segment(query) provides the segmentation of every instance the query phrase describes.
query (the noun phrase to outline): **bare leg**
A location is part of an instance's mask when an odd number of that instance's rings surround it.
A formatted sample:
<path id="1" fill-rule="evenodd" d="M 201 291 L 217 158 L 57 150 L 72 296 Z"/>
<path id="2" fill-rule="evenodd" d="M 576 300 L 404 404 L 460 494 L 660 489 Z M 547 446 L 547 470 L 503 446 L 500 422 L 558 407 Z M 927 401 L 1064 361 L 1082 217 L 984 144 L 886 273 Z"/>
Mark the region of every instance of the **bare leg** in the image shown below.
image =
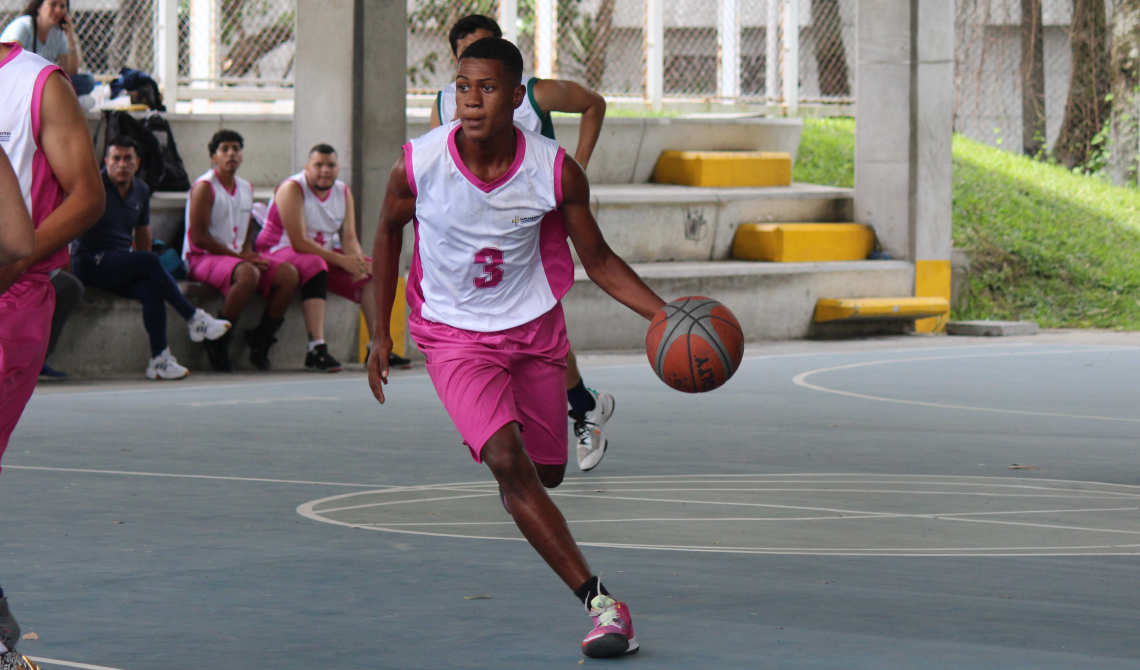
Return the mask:
<path id="1" fill-rule="evenodd" d="M 582 378 L 576 363 L 576 357 L 572 349 L 568 353 L 566 361 L 567 365 L 566 372 L 566 386 L 567 390 L 572 389 L 582 381 Z"/>
<path id="2" fill-rule="evenodd" d="M 483 447 L 480 455 L 495 477 L 517 526 L 529 542 L 569 588 L 576 589 L 588 580 L 593 574 L 571 535 L 565 519 L 544 489 L 534 465 L 525 452 L 518 425 L 514 421 L 497 431 Z"/>
<path id="3" fill-rule="evenodd" d="M 247 305 L 260 280 L 260 270 L 250 263 L 243 262 L 235 267 L 229 292 L 225 299 L 221 314 L 222 318 L 235 323 Z"/>
<path id="4" fill-rule="evenodd" d="M 539 478 L 545 488 L 550 489 L 558 487 L 563 481 L 566 468 L 566 464 L 554 465 L 550 465 L 535 463 L 534 465 Z"/>
<path id="5" fill-rule="evenodd" d="M 284 263 L 278 267 L 272 283 L 265 312 L 271 318 L 277 320 L 282 319 L 291 303 L 299 282 L 299 275 L 297 269 L 291 263 Z"/>
<path id="6" fill-rule="evenodd" d="M 370 281 L 362 289 L 360 305 L 365 317 L 365 321 L 369 332 L 368 333 L 370 340 L 375 332 L 377 313 L 374 283 Z"/>
<path id="7" fill-rule="evenodd" d="M 324 331 L 323 331 L 326 307 L 326 300 L 322 298 L 311 298 L 302 302 L 302 308 L 305 325 L 311 341 L 324 339 Z"/>

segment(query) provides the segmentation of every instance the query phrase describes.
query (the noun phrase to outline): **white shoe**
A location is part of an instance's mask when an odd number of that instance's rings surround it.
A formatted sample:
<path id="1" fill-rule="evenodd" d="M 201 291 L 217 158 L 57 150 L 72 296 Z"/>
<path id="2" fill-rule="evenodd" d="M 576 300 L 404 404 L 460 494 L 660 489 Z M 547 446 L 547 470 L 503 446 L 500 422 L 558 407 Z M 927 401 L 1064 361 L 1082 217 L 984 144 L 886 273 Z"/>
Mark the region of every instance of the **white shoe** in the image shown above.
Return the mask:
<path id="1" fill-rule="evenodd" d="M 229 321 L 212 317 L 202 309 L 198 309 L 188 322 L 190 337 L 193 342 L 201 342 L 205 340 L 215 340 L 223 336 L 233 326 Z"/>
<path id="2" fill-rule="evenodd" d="M 595 398 L 596 406 L 594 410 L 586 413 L 585 418 L 574 422 L 574 430 L 577 441 L 577 456 L 579 468 L 583 471 L 589 471 L 596 467 L 602 459 L 608 446 L 608 442 L 604 433 L 604 426 L 611 417 L 615 409 L 615 401 L 611 394 L 599 393 L 591 389 L 587 389 Z"/>
<path id="3" fill-rule="evenodd" d="M 149 379 L 156 380 L 173 380 L 185 378 L 189 375 L 189 370 L 178 364 L 176 360 L 171 354 L 169 348 L 162 351 L 159 355 L 149 360 L 146 375 Z"/>

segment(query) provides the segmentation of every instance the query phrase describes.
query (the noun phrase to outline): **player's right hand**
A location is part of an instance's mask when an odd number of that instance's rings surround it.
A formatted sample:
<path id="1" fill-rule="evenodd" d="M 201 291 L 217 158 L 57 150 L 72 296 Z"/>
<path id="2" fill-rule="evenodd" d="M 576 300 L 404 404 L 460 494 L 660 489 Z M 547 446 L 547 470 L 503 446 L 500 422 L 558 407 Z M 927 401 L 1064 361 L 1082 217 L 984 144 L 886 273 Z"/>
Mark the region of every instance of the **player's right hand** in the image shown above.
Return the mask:
<path id="1" fill-rule="evenodd" d="M 393 342 L 390 336 L 378 336 L 373 339 L 370 357 L 367 363 L 368 379 L 370 387 L 375 397 L 382 404 L 386 401 L 382 386 L 388 384 L 389 367 L 388 358 L 393 348 Z"/>

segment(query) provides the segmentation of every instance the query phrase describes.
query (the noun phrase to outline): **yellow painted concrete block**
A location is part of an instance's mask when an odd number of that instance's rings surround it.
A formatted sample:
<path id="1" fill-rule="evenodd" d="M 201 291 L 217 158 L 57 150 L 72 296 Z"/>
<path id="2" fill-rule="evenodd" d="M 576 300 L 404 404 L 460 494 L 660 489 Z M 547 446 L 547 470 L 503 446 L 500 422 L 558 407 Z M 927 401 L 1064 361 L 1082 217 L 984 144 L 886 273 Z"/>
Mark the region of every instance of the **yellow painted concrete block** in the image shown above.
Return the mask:
<path id="1" fill-rule="evenodd" d="M 733 254 L 735 259 L 780 262 L 845 261 L 866 259 L 874 247 L 874 229 L 868 225 L 852 223 L 777 223 L 773 224 L 744 224 L 739 226 L 735 234 Z"/>
<path id="2" fill-rule="evenodd" d="M 876 298 L 818 299 L 814 317 L 814 322 L 824 322 L 844 320 L 887 320 L 920 319 L 928 317 L 945 317 L 949 312 L 949 301 L 939 297 L 887 297 Z"/>
<path id="3" fill-rule="evenodd" d="M 390 333 L 393 340 L 393 352 L 400 356 L 406 356 L 406 296 L 405 291 L 406 279 L 401 276 L 398 281 L 395 299 L 393 304 L 390 325 Z M 366 363 L 367 349 L 371 342 L 371 335 L 362 311 L 359 332 L 359 360 Z"/>
<path id="4" fill-rule="evenodd" d="M 790 154 L 779 152 L 722 151 L 663 151 L 655 167 L 654 181 L 660 183 L 708 187 L 784 186 L 792 185 L 792 158 Z"/>
<path id="5" fill-rule="evenodd" d="M 915 262 L 915 295 L 922 297 L 939 297 L 944 299 L 948 302 L 951 296 L 951 260 L 919 260 Z M 943 332 L 949 319 L 949 311 L 939 317 L 917 320 L 915 326 L 916 332 L 930 333 L 935 332 Z"/>

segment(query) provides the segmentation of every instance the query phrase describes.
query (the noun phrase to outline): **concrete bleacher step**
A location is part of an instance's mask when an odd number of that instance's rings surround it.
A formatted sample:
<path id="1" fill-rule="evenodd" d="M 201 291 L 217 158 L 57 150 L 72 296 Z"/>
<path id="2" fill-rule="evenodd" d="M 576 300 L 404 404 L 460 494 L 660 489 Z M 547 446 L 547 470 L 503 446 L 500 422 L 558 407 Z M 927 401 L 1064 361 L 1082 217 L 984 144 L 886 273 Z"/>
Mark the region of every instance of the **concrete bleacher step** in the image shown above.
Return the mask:
<path id="1" fill-rule="evenodd" d="M 792 155 L 782 152 L 738 151 L 663 151 L 658 158 L 653 177 L 654 183 L 707 187 L 743 187 L 792 186 Z"/>
<path id="2" fill-rule="evenodd" d="M 849 222 L 852 218 L 854 192 L 850 189 L 795 183 L 784 187 L 709 188 L 656 184 L 604 184 L 591 187 L 592 209 L 603 233 L 614 251 L 631 263 L 666 261 L 710 261 L 731 259 L 736 229 L 740 224 L 779 222 Z"/>
<path id="3" fill-rule="evenodd" d="M 736 230 L 733 251 L 733 257 L 739 260 L 782 262 L 847 261 L 866 259 L 874 249 L 875 237 L 873 228 L 865 224 L 851 223 L 786 223 L 770 224 L 740 224 Z"/>
<path id="4" fill-rule="evenodd" d="M 940 297 L 900 297 L 821 298 L 815 303 L 814 322 L 819 323 L 845 321 L 912 320 L 949 315 L 950 307 L 949 301 Z"/>
<path id="5" fill-rule="evenodd" d="M 721 301 L 731 309 L 740 321 L 747 341 L 794 339 L 815 336 L 818 326 L 813 320 L 816 303 L 821 297 L 906 294 L 912 291 L 914 284 L 914 265 L 907 261 L 864 261 L 813 263 L 760 263 L 741 261 L 638 263 L 631 267 L 666 301 L 685 296 L 706 295 Z M 590 281 L 582 268 L 577 268 L 574 285 L 563 301 L 570 340 L 575 348 L 583 350 L 616 350 L 643 348 L 647 322 L 608 296 Z"/>

